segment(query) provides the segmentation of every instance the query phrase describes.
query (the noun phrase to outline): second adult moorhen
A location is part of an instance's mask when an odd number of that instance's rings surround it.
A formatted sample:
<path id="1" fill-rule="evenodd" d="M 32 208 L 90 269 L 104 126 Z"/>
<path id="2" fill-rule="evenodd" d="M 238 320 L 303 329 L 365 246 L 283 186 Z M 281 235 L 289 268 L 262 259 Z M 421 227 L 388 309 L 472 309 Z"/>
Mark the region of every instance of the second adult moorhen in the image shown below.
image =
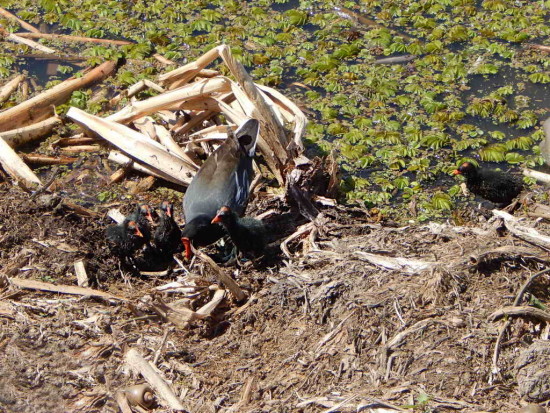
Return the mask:
<path id="1" fill-rule="evenodd" d="M 223 206 L 212 220 L 211 223 L 218 223 L 224 226 L 229 234 L 233 243 L 237 249 L 245 254 L 252 253 L 256 256 L 260 255 L 263 251 L 266 245 L 266 228 L 263 222 L 260 220 L 248 217 L 240 217 L 236 214 L 227 206 Z"/>
<path id="2" fill-rule="evenodd" d="M 204 246 L 215 242 L 225 234 L 222 226 L 210 223 L 222 206 L 229 206 L 231 210 L 240 215 L 244 212 L 248 200 L 250 184 L 253 172 L 252 165 L 260 123 L 255 119 L 250 119 L 245 122 L 218 147 L 204 163 L 193 179 L 185 194 L 183 201 L 183 208 L 186 224 L 182 232 L 182 242 L 185 247 L 186 258 L 191 259 L 191 241 L 196 246 Z"/>
<path id="3" fill-rule="evenodd" d="M 484 198 L 494 203 L 504 206 L 509 205 L 515 197 L 519 195 L 523 188 L 522 182 L 515 176 L 502 172 L 491 170 L 486 170 L 476 167 L 473 163 L 465 162 L 457 169 L 453 171 L 453 175 L 463 175 L 466 179 L 466 186 L 471 192 Z"/>
<path id="4" fill-rule="evenodd" d="M 162 255 L 167 257 L 172 255 L 180 249 L 181 245 L 181 231 L 178 225 L 173 218 L 173 204 L 167 201 L 165 201 L 160 204 L 159 222 L 154 234 L 153 238 L 156 249 Z"/>

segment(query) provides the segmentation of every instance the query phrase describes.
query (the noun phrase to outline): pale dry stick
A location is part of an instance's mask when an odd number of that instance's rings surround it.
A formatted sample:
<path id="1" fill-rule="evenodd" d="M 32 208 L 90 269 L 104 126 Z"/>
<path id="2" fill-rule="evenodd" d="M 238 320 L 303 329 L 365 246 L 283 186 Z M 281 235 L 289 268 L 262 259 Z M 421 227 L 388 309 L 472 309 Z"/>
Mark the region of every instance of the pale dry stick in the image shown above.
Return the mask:
<path id="1" fill-rule="evenodd" d="M 492 211 L 493 215 L 503 219 L 506 227 L 511 233 L 517 237 L 526 241 L 534 244 L 546 250 L 550 249 L 550 237 L 542 234 L 533 228 L 531 228 L 520 225 L 518 219 L 510 214 L 504 211 L 496 209 Z"/>
<path id="2" fill-rule="evenodd" d="M 17 22 L 19 23 L 21 27 L 34 33 L 40 33 L 40 31 L 36 28 L 30 24 L 17 17 L 17 16 L 6 10 L 4 8 L 0 8 L 0 15 L 2 15 L 7 18 Z"/>
<path id="3" fill-rule="evenodd" d="M 115 399 L 122 413 L 133 413 L 133 412 L 130 406 L 127 398 L 123 391 L 117 391 L 115 395 Z"/>
<path id="4" fill-rule="evenodd" d="M 32 48 L 48 54 L 55 54 L 56 50 L 52 49 L 34 41 L 8 32 L 0 25 L 0 35 L 3 35 L 7 39 L 11 41 L 19 44 L 23 44 Z"/>
<path id="5" fill-rule="evenodd" d="M 237 301 L 241 301 L 245 299 L 246 295 L 243 291 L 233 279 L 229 276 L 207 255 L 191 246 L 193 252 L 196 257 L 208 265 L 214 272 L 218 281 L 224 285 L 233 295 Z"/>
<path id="6" fill-rule="evenodd" d="M 536 171 L 529 169 L 525 168 L 527 169 L 523 169 L 523 175 L 536 179 L 538 181 L 550 184 L 550 174 L 547 174 L 542 172 Z"/>
<path id="7" fill-rule="evenodd" d="M 290 252 L 288 248 L 288 244 L 292 241 L 301 237 L 301 236 L 309 234 L 315 226 L 314 222 L 309 222 L 303 225 L 302 225 L 292 234 L 283 241 L 280 245 L 281 250 L 288 258 L 292 258 L 292 254 Z"/>
<path id="8" fill-rule="evenodd" d="M 112 98 L 109 102 L 109 104 L 114 106 L 121 100 L 125 97 L 130 98 L 134 96 L 140 92 L 148 88 L 156 91 L 160 93 L 166 92 L 164 88 L 149 80 L 143 79 L 128 88 L 128 89 Z"/>
<path id="9" fill-rule="evenodd" d="M 161 343 L 155 354 L 152 364 L 156 366 L 160 357 L 160 356 L 164 350 L 165 347 L 167 342 L 168 336 L 170 332 L 170 329 L 167 325 L 165 328 Z"/>
<path id="10" fill-rule="evenodd" d="M 0 163 L 4 169 L 12 178 L 21 183 L 22 187 L 27 189 L 31 189 L 36 185 L 41 185 L 41 181 L 34 173 L 15 152 L 1 137 L 0 139 Z"/>
<path id="11" fill-rule="evenodd" d="M 302 153 L 305 149 L 302 140 L 308 122 L 307 118 L 301 109 L 289 99 L 277 90 L 263 85 L 255 84 L 259 89 L 271 96 L 275 103 L 289 111 L 294 115 L 294 126 L 293 130 L 294 136 L 294 143 L 299 149 L 299 153 Z"/>
<path id="12" fill-rule="evenodd" d="M 132 348 L 125 354 L 125 361 L 133 371 L 139 372 L 153 389 L 157 392 L 158 396 L 166 402 L 171 409 L 178 410 L 185 410 L 184 406 L 175 394 L 170 386 L 151 365 L 148 361 L 144 359 L 136 349 Z"/>
<path id="13" fill-rule="evenodd" d="M 38 32 L 32 33 L 16 33 L 17 36 L 25 38 L 41 38 L 51 40 L 60 40 L 68 42 L 89 43 L 103 44 L 122 45 L 129 45 L 134 44 L 129 41 L 119 40 L 115 40 L 96 38 L 69 35 L 61 34 L 53 34 Z"/>
<path id="14" fill-rule="evenodd" d="M 134 161 L 129 157 L 117 151 L 111 151 L 108 156 L 108 160 L 117 163 L 126 167 L 126 166 L 130 165 L 131 168 L 137 171 L 142 173 L 151 175 L 179 185 L 183 185 L 180 180 L 176 179 L 169 175 L 164 173 L 161 171 L 138 162 Z"/>
<path id="15" fill-rule="evenodd" d="M 195 97 L 206 96 L 215 93 L 225 93 L 229 91 L 230 87 L 230 80 L 224 77 L 206 79 L 188 85 L 184 87 L 169 91 L 142 101 L 135 102 L 127 106 L 120 111 L 108 117 L 107 120 L 122 123 L 128 123 L 143 116 L 167 109 L 176 110 L 180 109 L 183 103 Z"/>
<path id="16" fill-rule="evenodd" d="M 24 154 L 23 159 L 26 163 L 30 163 L 36 165 L 67 165 L 76 162 L 78 158 L 63 156 L 52 156 L 40 154 Z"/>
<path id="17" fill-rule="evenodd" d="M 101 146 L 99 145 L 76 145 L 74 146 L 61 147 L 60 149 L 61 151 L 67 153 L 78 153 L 85 152 L 89 153 L 93 152 L 97 152 L 101 150 Z"/>
<path id="18" fill-rule="evenodd" d="M 87 137 L 82 134 L 81 134 L 68 138 L 61 138 L 52 143 L 52 146 L 61 146 L 59 147 L 67 146 L 84 145 L 96 143 L 98 142 L 98 139 L 91 137 Z"/>
<path id="19" fill-rule="evenodd" d="M 550 322 L 550 313 L 535 307 L 527 306 L 512 306 L 508 307 L 504 307 L 498 310 L 491 314 L 488 318 L 489 321 L 494 321 L 505 316 L 510 315 L 521 315 L 534 317 L 546 322 Z"/>
<path id="20" fill-rule="evenodd" d="M 83 259 L 76 261 L 74 263 L 75 274 L 77 278 L 77 282 L 78 286 L 83 287 L 88 287 L 89 283 L 89 279 L 86 270 L 85 266 L 85 262 Z"/>
<path id="21" fill-rule="evenodd" d="M 169 176 L 183 185 L 189 185 L 195 170 L 179 157 L 169 152 L 163 145 L 124 125 L 110 120 L 91 115 L 72 106 L 67 113 L 67 116 L 79 124 L 94 132 L 128 154 L 146 164 L 155 170 L 160 171 L 164 174 Z"/>
<path id="22" fill-rule="evenodd" d="M 550 46 L 545 45 L 533 44 L 528 44 L 527 46 L 531 48 L 532 48 L 547 52 L 550 52 Z"/>
<path id="23" fill-rule="evenodd" d="M 62 285 L 55 285 L 50 283 L 13 277 L 10 280 L 12 284 L 20 288 L 24 289 L 37 290 L 60 293 L 63 294 L 87 296 L 98 297 L 108 299 L 112 299 L 124 301 L 128 300 L 122 297 L 113 295 L 105 292 L 92 289 L 74 286 Z"/>
<path id="24" fill-rule="evenodd" d="M 220 75 L 220 72 L 216 71 L 217 70 L 206 69 L 202 69 L 195 75 L 195 79 L 206 78 L 210 78 L 215 77 Z M 171 90 L 176 88 L 181 87 L 190 82 L 191 79 L 180 79 L 170 84 L 170 88 Z"/>
<path id="25" fill-rule="evenodd" d="M 159 76 L 159 81 L 170 88 L 171 84 L 176 81 L 182 82 L 183 81 L 188 82 L 200 72 L 204 68 L 219 57 L 219 53 L 218 48 L 213 48 L 197 59 L 196 60 L 169 72 Z"/>
<path id="26" fill-rule="evenodd" d="M 163 64 L 168 65 L 174 65 L 177 63 L 173 61 L 172 61 L 157 53 L 156 52 L 153 56 L 156 60 Z"/>
<path id="27" fill-rule="evenodd" d="M 2 86 L 2 88 L 0 91 L 0 104 L 1 104 L 6 101 L 17 88 L 21 82 L 22 83 L 25 79 L 25 75 L 21 74 L 15 77 Z"/>
<path id="28" fill-rule="evenodd" d="M 179 156 L 189 164 L 189 166 L 197 170 L 201 167 L 195 163 L 193 161 L 178 144 L 173 138 L 169 131 L 160 125 L 154 124 L 154 129 L 159 140 L 168 150 L 174 153 Z"/>
<path id="29" fill-rule="evenodd" d="M 498 366 L 498 361 L 500 353 L 500 342 L 504 339 L 504 335 L 511 323 L 511 320 L 506 320 L 505 324 L 503 324 L 500 330 L 495 346 L 492 359 L 492 368 L 491 370 L 492 374 L 498 374 L 499 371 Z M 550 268 L 546 269 L 538 272 L 533 275 L 522 285 L 515 298 L 513 303 L 513 307 L 518 307 L 522 300 L 525 293 L 534 281 L 538 277 L 545 274 L 550 273 Z M 490 382 L 492 379 L 490 377 Z"/>
<path id="30" fill-rule="evenodd" d="M 24 102 L 5 111 L 0 113 L 0 132 L 27 125 L 27 124 L 50 114 L 53 106 L 61 104 L 68 100 L 71 95 L 74 91 L 91 85 L 102 80 L 112 74 L 117 66 L 116 62 L 108 61 L 93 69 L 79 78 L 71 78 Z"/>

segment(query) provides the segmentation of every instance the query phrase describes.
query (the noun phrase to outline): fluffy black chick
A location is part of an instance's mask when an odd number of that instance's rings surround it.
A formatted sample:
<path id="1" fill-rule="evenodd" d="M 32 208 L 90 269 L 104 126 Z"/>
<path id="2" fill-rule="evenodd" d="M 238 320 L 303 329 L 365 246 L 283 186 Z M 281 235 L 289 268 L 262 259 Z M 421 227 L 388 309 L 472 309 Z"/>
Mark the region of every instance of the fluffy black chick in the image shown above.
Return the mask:
<path id="1" fill-rule="evenodd" d="M 136 251 L 142 248 L 145 243 L 144 237 L 136 222 L 131 220 L 124 220 L 121 224 L 109 226 L 106 230 L 106 235 L 109 242 L 111 251 L 114 255 L 118 256 L 121 261 L 125 262 L 134 263 L 133 256 Z"/>
<path id="2" fill-rule="evenodd" d="M 159 222 L 154 234 L 153 238 L 156 250 L 164 256 L 170 256 L 177 252 L 181 251 L 183 248 L 181 241 L 181 231 L 178 225 L 173 218 L 173 204 L 165 201 L 160 204 L 159 218 Z"/>

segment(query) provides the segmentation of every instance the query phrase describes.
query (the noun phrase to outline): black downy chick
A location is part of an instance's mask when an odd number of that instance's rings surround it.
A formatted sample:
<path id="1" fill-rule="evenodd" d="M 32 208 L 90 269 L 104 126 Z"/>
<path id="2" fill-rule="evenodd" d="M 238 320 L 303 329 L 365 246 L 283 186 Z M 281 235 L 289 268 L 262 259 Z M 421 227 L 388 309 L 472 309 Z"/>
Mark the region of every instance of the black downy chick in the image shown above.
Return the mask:
<path id="1" fill-rule="evenodd" d="M 121 261 L 125 262 L 134 263 L 133 254 L 138 250 L 142 248 L 145 243 L 143 235 L 135 221 L 129 220 L 124 220 L 121 224 L 109 226 L 106 230 L 106 235 L 109 242 L 111 251 L 114 255 L 118 256 Z"/>
<path id="2" fill-rule="evenodd" d="M 181 231 L 178 225 L 173 218 L 174 217 L 173 204 L 165 201 L 160 204 L 159 223 L 154 234 L 153 238 L 156 249 L 163 255 L 168 256 L 172 255 L 177 252 L 181 251 L 183 248 L 181 241 Z"/>
<path id="3" fill-rule="evenodd" d="M 219 223 L 225 227 L 237 249 L 246 255 L 251 253 L 255 256 L 259 256 L 264 251 L 266 244 L 266 228 L 263 222 L 260 220 L 248 217 L 240 217 L 227 206 L 223 206 L 212 220 L 211 223 Z"/>
<path id="4" fill-rule="evenodd" d="M 481 169 L 469 162 L 465 162 L 457 169 L 453 171 L 453 175 L 463 175 L 466 179 L 466 187 L 473 193 L 496 204 L 503 206 L 509 205 L 515 197 L 519 195 L 523 188 L 522 182 L 517 178 L 510 174 L 498 171 Z"/>
<path id="5" fill-rule="evenodd" d="M 132 221 L 136 222 L 139 229 L 143 235 L 144 241 L 147 246 L 150 247 L 151 235 L 151 227 L 154 223 L 153 216 L 154 212 L 149 205 L 145 204 L 137 206 L 136 210 L 127 217 L 126 220 Z"/>

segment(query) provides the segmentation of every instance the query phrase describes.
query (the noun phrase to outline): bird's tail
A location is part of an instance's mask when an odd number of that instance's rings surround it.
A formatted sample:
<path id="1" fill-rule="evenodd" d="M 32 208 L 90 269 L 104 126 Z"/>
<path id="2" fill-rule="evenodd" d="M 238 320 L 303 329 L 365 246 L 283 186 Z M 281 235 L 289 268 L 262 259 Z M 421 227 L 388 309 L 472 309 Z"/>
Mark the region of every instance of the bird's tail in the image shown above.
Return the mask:
<path id="1" fill-rule="evenodd" d="M 257 139 L 259 132 L 259 121 L 251 118 L 247 120 L 239 126 L 235 133 L 235 135 L 241 146 L 247 153 L 249 157 L 254 157 L 255 152 L 256 148 Z"/>

